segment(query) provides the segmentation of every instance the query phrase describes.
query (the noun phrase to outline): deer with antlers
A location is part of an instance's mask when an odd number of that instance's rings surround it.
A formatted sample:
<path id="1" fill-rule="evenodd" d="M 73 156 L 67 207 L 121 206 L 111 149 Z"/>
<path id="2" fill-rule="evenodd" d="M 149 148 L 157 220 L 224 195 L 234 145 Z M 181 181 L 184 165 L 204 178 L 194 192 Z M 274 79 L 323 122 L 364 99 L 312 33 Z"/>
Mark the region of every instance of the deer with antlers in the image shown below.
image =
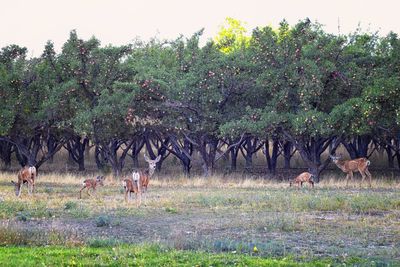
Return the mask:
<path id="1" fill-rule="evenodd" d="M 131 199 L 131 194 L 132 192 L 136 194 L 137 206 L 140 206 L 141 202 L 141 195 L 147 192 L 147 188 L 151 177 L 154 173 L 157 164 L 161 158 L 161 154 L 154 160 L 150 160 L 145 154 L 144 156 L 145 160 L 148 164 L 148 168 L 144 169 L 134 170 L 132 173 L 132 178 L 127 178 L 122 181 L 125 193 L 125 201 L 128 202 L 128 195 Z"/>
<path id="2" fill-rule="evenodd" d="M 295 185 L 296 183 L 298 187 L 302 187 L 303 183 L 308 182 L 313 189 L 314 187 L 314 175 L 308 172 L 304 172 L 299 175 L 293 180 L 290 183 L 290 188 L 294 182 Z"/>
<path id="3" fill-rule="evenodd" d="M 368 167 L 371 163 L 368 159 L 364 158 L 359 158 L 351 160 L 341 160 L 341 154 L 340 156 L 336 156 L 330 155 L 331 160 L 344 172 L 347 174 L 346 177 L 346 186 L 348 186 L 349 179 L 350 180 L 352 180 L 353 176 L 353 172 L 360 172 L 362 179 L 361 183 L 363 182 L 366 176 L 368 176 L 369 180 L 369 185 L 371 188 L 371 181 L 372 177 L 370 171 L 369 173 Z"/>
<path id="4" fill-rule="evenodd" d="M 35 180 L 36 178 L 37 172 L 35 167 L 33 166 L 25 166 L 17 173 L 18 180 L 17 182 L 11 181 L 15 188 L 15 192 L 16 196 L 20 197 L 22 185 L 26 183 L 28 188 L 28 192 L 29 194 L 34 193 Z"/>
<path id="5" fill-rule="evenodd" d="M 104 176 L 98 176 L 94 179 L 88 179 L 84 180 L 82 184 L 83 186 L 79 192 L 79 196 L 80 200 L 82 198 L 81 193 L 86 187 L 87 189 L 87 194 L 90 196 L 89 190 L 92 189 L 93 193 L 96 193 L 96 187 L 99 186 L 104 186 L 104 182 L 105 178 Z"/>

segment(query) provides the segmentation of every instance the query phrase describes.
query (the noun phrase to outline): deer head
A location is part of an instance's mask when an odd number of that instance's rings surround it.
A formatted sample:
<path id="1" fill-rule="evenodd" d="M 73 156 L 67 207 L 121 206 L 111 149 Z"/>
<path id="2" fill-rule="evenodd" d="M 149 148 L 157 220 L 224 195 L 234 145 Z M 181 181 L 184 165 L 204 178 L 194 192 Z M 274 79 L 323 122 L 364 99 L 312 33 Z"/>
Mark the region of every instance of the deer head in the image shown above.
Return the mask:
<path id="1" fill-rule="evenodd" d="M 104 186 L 104 182 L 105 178 L 104 176 L 98 176 L 96 177 L 96 181 L 100 186 Z"/>
<path id="2" fill-rule="evenodd" d="M 144 157 L 145 161 L 149 164 L 149 167 L 150 173 L 153 173 L 156 167 L 156 164 L 160 161 L 161 157 L 161 155 L 157 156 L 158 157 L 154 160 L 149 159 L 145 154 Z"/>
<path id="3" fill-rule="evenodd" d="M 341 155 L 338 156 L 330 155 L 331 160 L 336 163 L 337 161 L 341 159 Z"/>

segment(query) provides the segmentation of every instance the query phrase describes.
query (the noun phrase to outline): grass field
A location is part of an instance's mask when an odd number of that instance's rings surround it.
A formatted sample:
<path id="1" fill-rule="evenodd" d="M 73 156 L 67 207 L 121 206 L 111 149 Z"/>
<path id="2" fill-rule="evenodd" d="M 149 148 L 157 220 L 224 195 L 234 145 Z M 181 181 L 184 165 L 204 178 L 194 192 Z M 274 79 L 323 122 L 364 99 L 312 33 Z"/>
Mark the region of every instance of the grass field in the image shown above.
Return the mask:
<path id="1" fill-rule="evenodd" d="M 28 266 L 41 265 L 49 266 L 68 265 L 125 265 L 152 266 L 156 265 L 173 266 L 224 266 L 228 265 L 251 266 L 273 265 L 286 266 L 302 265 L 307 266 L 344 264 L 351 265 L 400 266 L 400 181 L 395 179 L 375 179 L 372 188 L 368 188 L 366 183 L 360 187 L 358 180 L 354 181 L 347 189 L 343 180 L 338 181 L 334 176 L 326 178 L 313 189 L 306 188 L 289 188 L 287 181 L 281 182 L 258 179 L 244 179 L 232 176 L 205 178 L 156 178 L 151 181 L 148 194 L 141 208 L 136 208 L 134 200 L 129 205 L 124 202 L 120 181 L 107 176 L 106 185 L 100 188 L 95 196 L 90 197 L 84 193 L 82 199 L 77 199 L 82 180 L 89 177 L 70 174 L 41 174 L 37 179 L 36 193 L 30 197 L 25 186 L 19 199 L 15 195 L 9 179 L 15 179 L 15 173 L 2 173 L 0 179 L 0 265 Z"/>

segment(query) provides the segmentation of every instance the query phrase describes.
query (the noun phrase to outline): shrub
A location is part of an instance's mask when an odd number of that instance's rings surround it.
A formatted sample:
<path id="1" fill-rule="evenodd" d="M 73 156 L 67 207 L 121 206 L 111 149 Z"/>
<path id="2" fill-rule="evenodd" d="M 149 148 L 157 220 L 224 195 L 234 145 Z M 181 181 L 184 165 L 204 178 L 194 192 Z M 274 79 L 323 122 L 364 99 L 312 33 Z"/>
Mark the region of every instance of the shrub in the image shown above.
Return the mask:
<path id="1" fill-rule="evenodd" d="M 99 227 L 110 226 L 111 222 L 111 221 L 110 217 L 106 215 L 103 215 L 96 218 L 96 226 Z"/>

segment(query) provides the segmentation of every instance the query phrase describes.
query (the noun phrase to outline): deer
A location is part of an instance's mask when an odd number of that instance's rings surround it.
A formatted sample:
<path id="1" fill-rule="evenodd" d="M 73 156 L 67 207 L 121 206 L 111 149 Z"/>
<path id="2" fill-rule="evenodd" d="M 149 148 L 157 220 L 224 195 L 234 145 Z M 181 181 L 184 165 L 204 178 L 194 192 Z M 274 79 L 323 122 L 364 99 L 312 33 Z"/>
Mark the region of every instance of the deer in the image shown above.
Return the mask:
<path id="1" fill-rule="evenodd" d="M 131 198 L 131 194 L 133 191 L 136 195 L 137 203 L 138 208 L 140 206 L 142 193 L 146 193 L 151 176 L 153 175 L 157 164 L 161 158 L 161 154 L 154 160 L 149 159 L 145 154 L 144 159 L 148 164 L 148 168 L 144 169 L 134 170 L 132 173 L 132 178 L 124 179 L 122 183 L 124 188 L 125 194 L 125 201 L 128 202 L 128 194 Z"/>
<path id="2" fill-rule="evenodd" d="M 360 172 L 362 179 L 360 187 L 366 176 L 368 176 L 369 180 L 369 187 L 371 187 L 371 182 L 372 178 L 371 174 L 368 169 L 368 166 L 372 163 L 366 158 L 359 158 L 351 160 L 341 160 L 341 154 L 340 156 L 336 156 L 330 155 L 331 160 L 345 173 L 346 173 L 346 188 L 348 185 L 349 180 L 352 180 L 353 176 L 353 172 Z"/>
<path id="3" fill-rule="evenodd" d="M 34 193 L 35 180 L 37 175 L 37 171 L 35 167 L 33 166 L 25 166 L 17 173 L 18 180 L 17 182 L 11 181 L 15 188 L 15 193 L 18 198 L 19 196 L 20 198 L 22 185 L 26 183 L 28 188 L 28 194 L 30 194 Z"/>
<path id="4" fill-rule="evenodd" d="M 129 202 L 131 198 L 131 194 L 132 192 L 136 194 L 136 205 L 138 208 L 141 204 L 141 192 L 139 191 L 139 187 L 137 181 L 135 181 L 131 178 L 127 178 L 122 181 L 123 188 L 124 186 L 125 198 L 125 202 L 129 203 Z"/>
<path id="5" fill-rule="evenodd" d="M 104 186 L 104 182 L 105 178 L 104 176 L 98 176 L 94 179 L 88 179 L 84 180 L 82 184 L 83 186 L 79 192 L 79 199 L 83 198 L 82 197 L 81 194 L 83 189 L 87 188 L 87 194 L 90 196 L 89 190 L 92 189 L 93 193 L 96 193 L 96 187 L 99 186 Z"/>
<path id="6" fill-rule="evenodd" d="M 290 183 L 290 188 L 294 182 L 295 185 L 296 183 L 298 187 L 302 187 L 302 186 L 304 182 L 308 182 L 313 189 L 314 187 L 314 180 L 315 176 L 308 172 L 304 172 L 299 175 L 293 180 Z"/>

